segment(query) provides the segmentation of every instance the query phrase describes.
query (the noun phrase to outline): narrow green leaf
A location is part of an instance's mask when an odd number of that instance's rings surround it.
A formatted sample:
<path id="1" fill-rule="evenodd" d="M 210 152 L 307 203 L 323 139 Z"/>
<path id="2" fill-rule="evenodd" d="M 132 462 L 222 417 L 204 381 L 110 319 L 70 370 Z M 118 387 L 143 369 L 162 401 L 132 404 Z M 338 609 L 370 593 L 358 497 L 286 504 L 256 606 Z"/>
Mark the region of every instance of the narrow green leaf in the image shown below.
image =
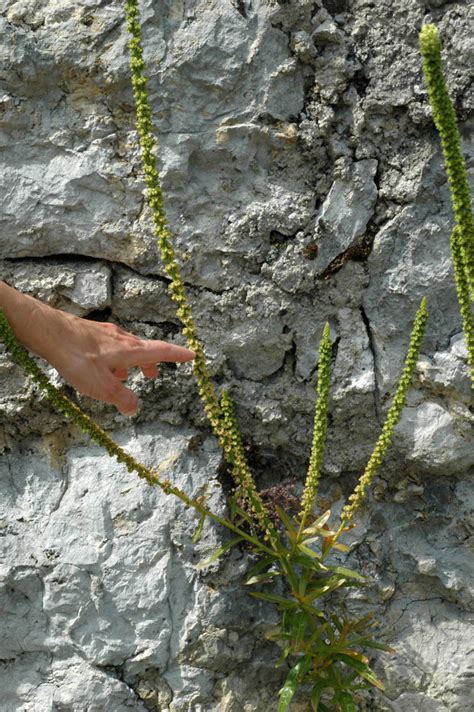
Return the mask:
<path id="1" fill-rule="evenodd" d="M 319 573 L 327 573 L 328 569 L 321 561 L 311 557 L 302 554 L 294 557 L 293 562 L 298 565 L 305 568 L 309 568 L 318 572 Z"/>
<path id="2" fill-rule="evenodd" d="M 372 620 L 374 615 L 372 612 L 362 617 L 354 622 L 350 625 L 351 631 L 360 632 L 368 627 L 372 627 L 374 624 Z"/>
<path id="3" fill-rule="evenodd" d="M 375 674 L 368 665 L 358 660 L 351 656 L 340 653 L 335 655 L 334 658 L 342 662 L 356 670 L 359 674 L 361 676 L 380 690 L 384 690 L 383 683 L 377 678 Z"/>
<path id="4" fill-rule="evenodd" d="M 328 686 L 327 681 L 322 679 L 317 682 L 313 687 L 311 697 L 311 704 L 314 712 L 319 712 L 321 709 L 320 702 L 320 698 L 323 692 Z"/>
<path id="5" fill-rule="evenodd" d="M 363 583 L 366 583 L 366 578 L 360 574 L 352 570 L 345 567 L 339 566 L 327 566 L 328 570 L 332 571 L 332 572 L 347 578 L 352 578 Z"/>
<path id="6" fill-rule="evenodd" d="M 256 598 L 274 603 L 285 608 L 293 608 L 298 606 L 298 602 L 291 599 L 285 598 L 281 596 L 274 594 L 259 592 L 252 592 L 249 594 Z"/>
<path id="7" fill-rule="evenodd" d="M 290 633 L 291 643 L 294 651 L 298 651 L 301 641 L 304 637 L 305 632 L 308 621 L 308 615 L 304 611 L 298 610 L 293 613 L 292 617 Z"/>
<path id="8" fill-rule="evenodd" d="M 363 647 L 367 647 L 377 649 L 386 652 L 391 653 L 395 653 L 396 651 L 395 649 L 387 645 L 377 642 L 370 638 L 365 638 L 361 637 L 363 638 L 359 638 L 349 641 L 351 645 L 359 645 Z"/>
<path id="9" fill-rule="evenodd" d="M 311 543 L 315 542 L 322 538 L 331 537 L 335 536 L 336 532 L 330 530 L 322 529 L 323 528 L 316 530 L 316 535 L 308 538 L 304 538 L 302 541 L 307 545 Z"/>
<path id="10" fill-rule="evenodd" d="M 283 686 L 279 692 L 279 702 L 277 712 L 286 712 L 299 684 L 300 680 L 308 670 L 311 664 L 311 657 L 306 656 L 296 664 L 290 671 Z"/>
<path id="11" fill-rule="evenodd" d="M 261 584 L 270 582 L 273 578 L 281 575 L 281 572 L 277 571 L 271 571 L 264 573 L 253 576 L 246 580 L 245 579 L 244 585 Z"/>
<path id="12" fill-rule="evenodd" d="M 270 556 L 263 556 L 257 563 L 253 565 L 247 573 L 247 577 L 245 580 L 246 582 L 249 578 L 262 572 L 274 562 L 274 557 Z"/>
<path id="13" fill-rule="evenodd" d="M 298 550 L 307 556 L 308 556 L 314 559 L 320 560 L 320 556 L 321 556 L 318 552 L 314 551 L 303 544 L 299 543 L 297 546 Z"/>
<path id="14" fill-rule="evenodd" d="M 206 516 L 206 514 L 202 514 L 202 515 L 199 520 L 198 524 L 192 538 L 192 543 L 197 543 L 199 540 L 201 536 Z"/>
<path id="15" fill-rule="evenodd" d="M 326 619 L 323 611 L 303 602 L 300 602 L 300 605 L 301 609 L 305 611 L 309 616 L 313 617 L 317 617 L 324 620 Z"/>
<path id="16" fill-rule="evenodd" d="M 304 529 L 303 534 L 310 535 L 316 532 L 319 528 L 324 526 L 330 517 L 331 513 L 331 510 L 327 510 L 326 512 L 317 519 L 308 527 Z"/>
<path id="17" fill-rule="evenodd" d="M 338 703 L 340 707 L 341 712 L 357 712 L 357 708 L 351 694 L 347 692 L 341 691 L 336 694 L 333 701 Z"/>
<path id="18" fill-rule="evenodd" d="M 240 542 L 244 540 L 240 536 L 233 539 L 218 549 L 208 558 L 199 562 L 196 566 L 196 570 L 201 570 L 220 557 L 221 555 Z"/>
<path id="19" fill-rule="evenodd" d="M 293 543 L 296 539 L 297 535 L 297 531 L 295 523 L 291 519 L 282 508 L 282 507 L 276 504 L 276 510 L 278 515 L 280 519 L 284 525 L 289 538 Z"/>

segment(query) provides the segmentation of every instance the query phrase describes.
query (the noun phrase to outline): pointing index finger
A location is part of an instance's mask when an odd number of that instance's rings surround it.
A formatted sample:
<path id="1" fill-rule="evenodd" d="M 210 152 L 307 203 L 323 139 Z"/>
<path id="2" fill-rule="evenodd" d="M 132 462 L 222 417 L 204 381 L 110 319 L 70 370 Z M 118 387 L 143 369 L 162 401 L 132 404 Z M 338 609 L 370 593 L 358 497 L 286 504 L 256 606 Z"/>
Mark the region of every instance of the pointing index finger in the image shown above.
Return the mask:
<path id="1" fill-rule="evenodd" d="M 139 340 L 135 346 L 129 350 L 124 355 L 123 361 L 129 366 L 138 366 L 144 364 L 163 362 L 170 362 L 181 363 L 190 361 L 195 358 L 195 353 L 184 347 L 159 340 Z"/>

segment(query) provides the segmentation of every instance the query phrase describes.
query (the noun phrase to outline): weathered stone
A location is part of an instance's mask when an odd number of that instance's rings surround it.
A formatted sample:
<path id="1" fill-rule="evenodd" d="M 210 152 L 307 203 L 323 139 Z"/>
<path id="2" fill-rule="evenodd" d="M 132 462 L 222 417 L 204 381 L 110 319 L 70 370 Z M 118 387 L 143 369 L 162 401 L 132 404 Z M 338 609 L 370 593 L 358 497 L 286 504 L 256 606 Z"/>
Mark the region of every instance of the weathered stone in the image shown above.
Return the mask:
<path id="1" fill-rule="evenodd" d="M 356 611 L 375 613 L 397 653 L 372 658 L 387 691 L 361 695 L 360 709 L 387 712 L 471 710 L 473 563 L 469 548 L 472 525 L 472 395 L 448 244 L 453 221 L 446 176 L 420 70 L 417 37 L 422 22 L 435 21 L 445 44 L 449 88 L 460 120 L 465 155 L 472 155 L 468 121 L 473 107 L 469 85 L 470 19 L 468 3 L 365 2 L 299 0 L 295 2 L 196 0 L 157 3 L 140 2 L 150 90 L 168 218 L 213 378 L 231 388 L 246 445 L 261 488 L 296 477 L 301 488 L 309 458 L 319 343 L 325 321 L 330 323 L 334 354 L 328 435 L 319 504 L 339 512 L 372 451 L 402 368 L 413 317 L 423 294 L 427 297 L 430 319 L 416 376 L 396 437 L 353 533 L 350 564 L 372 577 L 373 586 L 349 602 Z M 207 523 L 201 542 L 191 545 L 195 516 L 112 461 L 56 412 L 0 347 L 0 469 L 1 623 L 0 710 L 7 712 L 45 712 L 52 710 L 198 712 L 268 712 L 288 670 L 273 668 L 280 651 L 264 635 L 277 620 L 274 609 L 249 597 L 239 582 L 248 565 L 247 553 L 238 549 L 199 575 L 194 565 L 225 541 L 228 534 Z M 84 316 L 99 312 L 139 336 L 183 342 L 145 201 L 128 68 L 127 38 L 121 3 L 4 0 L 0 13 L 0 236 L 1 278 L 56 307 Z M 154 383 L 133 372 L 128 382 L 141 399 L 134 425 L 107 406 L 78 395 L 79 403 L 140 459 L 224 512 L 220 453 L 209 432 L 190 367 L 162 366 L 162 377 Z M 307 701 L 298 696 L 291 710 L 305 709 Z M 58 373 L 38 360 L 58 386 Z"/>
<path id="2" fill-rule="evenodd" d="M 317 265 L 321 271 L 325 270 L 337 256 L 349 249 L 357 240 L 365 234 L 368 223 L 373 214 L 377 195 L 377 189 L 373 179 L 377 169 L 377 160 L 364 160 L 353 164 L 353 168 L 345 180 L 337 179 L 333 184 L 326 199 L 321 208 L 317 218 L 317 225 L 315 235 L 318 247 Z"/>

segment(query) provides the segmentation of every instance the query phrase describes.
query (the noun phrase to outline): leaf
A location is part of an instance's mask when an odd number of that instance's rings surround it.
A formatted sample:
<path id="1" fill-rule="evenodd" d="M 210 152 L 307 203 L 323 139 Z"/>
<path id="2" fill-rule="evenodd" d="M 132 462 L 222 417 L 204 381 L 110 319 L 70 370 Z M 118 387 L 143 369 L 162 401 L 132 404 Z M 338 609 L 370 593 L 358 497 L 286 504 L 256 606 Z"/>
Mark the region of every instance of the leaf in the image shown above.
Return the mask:
<path id="1" fill-rule="evenodd" d="M 302 567 L 310 568 L 317 571 L 319 573 L 328 573 L 328 568 L 317 559 L 311 558 L 308 556 L 302 555 L 298 555 L 293 558 L 293 562 L 297 564 Z M 310 552 L 313 554 L 315 552 Z"/>
<path id="2" fill-rule="evenodd" d="M 290 641 L 294 652 L 298 652 L 301 641 L 304 637 L 305 632 L 308 620 L 307 614 L 304 611 L 298 610 L 292 613 L 291 626 L 289 631 L 290 635 Z"/>
<path id="3" fill-rule="evenodd" d="M 300 602 L 300 607 L 307 613 L 311 616 L 321 618 L 325 621 L 325 616 L 323 611 L 303 602 Z"/>
<path id="4" fill-rule="evenodd" d="M 334 573 L 346 578 L 352 578 L 363 583 L 366 583 L 366 578 L 359 573 L 345 567 L 339 566 L 328 566 L 327 568 Z"/>
<path id="5" fill-rule="evenodd" d="M 328 579 L 328 583 L 316 587 L 307 592 L 303 599 L 305 603 L 309 603 L 317 598 L 327 594 L 333 591 L 342 586 L 346 583 L 345 579 L 341 579 L 335 580 Z"/>
<path id="6" fill-rule="evenodd" d="M 343 624 L 335 614 L 334 614 L 330 616 L 332 622 L 339 632 L 340 633 L 342 632 L 343 628 Z"/>
<path id="7" fill-rule="evenodd" d="M 243 585 L 250 585 L 260 583 L 267 583 L 271 581 L 275 577 L 281 575 L 281 572 L 275 571 L 271 571 L 253 576 L 246 580 Z"/>
<path id="8" fill-rule="evenodd" d="M 333 657 L 351 667 L 355 670 L 365 679 L 380 690 L 384 690 L 383 684 L 376 676 L 369 666 L 354 658 L 349 655 L 339 653 Z"/>
<path id="9" fill-rule="evenodd" d="M 197 543 L 199 540 L 201 536 L 203 528 L 205 522 L 206 514 L 202 514 L 200 518 L 197 526 L 192 538 L 192 543 Z"/>
<path id="10" fill-rule="evenodd" d="M 351 658 L 359 660 L 362 663 L 368 665 L 368 658 L 362 653 L 349 648 L 346 648 L 340 653 L 350 656 Z"/>
<path id="11" fill-rule="evenodd" d="M 310 535 L 316 532 L 319 528 L 324 526 L 328 520 L 331 514 L 331 510 L 327 510 L 325 513 L 318 518 L 307 528 L 302 532 L 305 534 Z"/>
<path id="12" fill-rule="evenodd" d="M 278 595 L 274 594 L 259 592 L 252 592 L 249 594 L 256 598 L 263 600 L 269 601 L 285 608 L 293 608 L 298 606 L 298 602 Z"/>
<path id="13" fill-rule="evenodd" d="M 357 708 L 351 694 L 347 692 L 341 691 L 336 694 L 333 701 L 338 703 L 340 707 L 341 712 L 357 712 Z"/>
<path id="14" fill-rule="evenodd" d="M 385 652 L 391 653 L 395 653 L 396 651 L 395 649 L 387 645 L 377 642 L 370 638 L 359 638 L 350 641 L 350 644 L 353 645 L 357 644 L 363 647 L 367 647 L 376 649 L 381 650 Z"/>
<path id="15" fill-rule="evenodd" d="M 303 541 L 305 544 L 309 544 L 319 540 L 321 537 L 326 538 L 332 538 L 335 533 L 335 532 L 329 530 L 323 529 L 319 529 L 317 535 L 313 536 L 311 536 L 308 538 L 304 538 Z"/>
<path id="16" fill-rule="evenodd" d="M 214 551 L 214 553 L 208 558 L 199 562 L 196 566 L 196 570 L 201 570 L 207 566 L 218 558 L 224 553 L 238 543 L 243 540 L 242 537 L 239 536 L 226 543 L 226 544 Z"/>
<path id="17" fill-rule="evenodd" d="M 297 547 L 302 553 L 314 559 L 320 560 L 320 554 L 307 547 L 302 543 L 298 543 Z"/>
<path id="18" fill-rule="evenodd" d="M 268 555 L 263 557 L 255 564 L 251 568 L 247 573 L 247 578 L 244 583 L 244 586 L 249 578 L 264 571 L 264 569 L 271 565 L 274 561 L 274 557 Z"/>
<path id="19" fill-rule="evenodd" d="M 280 519 L 284 525 L 289 538 L 293 542 L 297 539 L 297 532 L 295 524 L 282 508 L 282 507 L 276 504 L 276 510 L 278 515 Z"/>
<path id="20" fill-rule="evenodd" d="M 280 689 L 279 694 L 280 699 L 278 705 L 277 712 L 286 712 L 295 693 L 301 677 L 307 672 L 311 664 L 311 657 L 306 656 L 298 662 L 290 671 L 282 688 Z"/>
<path id="21" fill-rule="evenodd" d="M 314 712 L 318 712 L 321 710 L 320 703 L 320 698 L 322 693 L 328 686 L 327 681 L 323 680 L 319 680 L 313 687 L 311 698 L 311 704 Z"/>
<path id="22" fill-rule="evenodd" d="M 374 623 L 370 622 L 373 618 L 374 614 L 372 612 L 362 617 L 353 622 L 350 627 L 352 631 L 360 632 L 369 627 L 373 627 Z"/>

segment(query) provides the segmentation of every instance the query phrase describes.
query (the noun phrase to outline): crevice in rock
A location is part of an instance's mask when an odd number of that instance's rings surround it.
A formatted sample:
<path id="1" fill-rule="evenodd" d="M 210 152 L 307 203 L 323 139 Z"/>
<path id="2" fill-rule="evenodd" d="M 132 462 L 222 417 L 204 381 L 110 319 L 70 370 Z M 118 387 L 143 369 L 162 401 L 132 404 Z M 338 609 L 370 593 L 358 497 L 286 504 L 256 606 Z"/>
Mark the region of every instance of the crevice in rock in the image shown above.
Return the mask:
<path id="1" fill-rule="evenodd" d="M 322 4 L 329 13 L 333 15 L 341 13 L 347 10 L 349 5 L 349 0 L 322 0 Z"/>
<path id="2" fill-rule="evenodd" d="M 93 310 L 87 313 L 83 318 L 99 322 L 108 322 L 112 315 L 112 311 L 111 307 L 104 307 L 106 308 Z"/>
<path id="3" fill-rule="evenodd" d="M 365 261 L 370 254 L 375 236 L 375 231 L 368 229 L 362 238 L 343 252 L 336 256 L 324 270 L 320 275 L 320 279 L 327 280 L 341 269 L 345 264 L 351 260 L 356 261 Z"/>
<path id="4" fill-rule="evenodd" d="M 123 664 L 117 665 L 103 665 L 99 663 L 92 662 L 92 665 L 97 669 L 107 675 L 116 679 L 120 680 L 134 696 L 136 702 L 141 702 L 143 705 L 143 701 L 138 693 L 135 689 L 133 685 L 125 678 L 125 670 L 124 672 L 125 660 Z M 89 663 L 91 662 L 85 658 Z"/>
<path id="5" fill-rule="evenodd" d="M 148 278 L 162 283 L 167 286 L 171 283 L 171 279 L 165 275 L 156 273 L 151 273 L 132 266 L 127 263 L 117 260 L 109 260 L 106 258 L 74 253 L 54 253 L 56 254 L 38 255 L 33 255 L 18 257 L 6 257 L 0 260 L 0 264 L 3 263 L 40 262 L 49 262 L 56 266 L 63 264 L 75 264 L 78 262 L 101 263 L 109 266 L 112 270 L 117 266 L 121 267 L 141 277 Z M 201 292 L 207 292 L 219 296 L 233 290 L 238 287 L 229 287 L 225 289 L 214 289 L 183 280 L 185 287 L 194 290 Z M 290 235 L 287 239 L 291 239 Z"/>
<path id="6" fill-rule="evenodd" d="M 295 234 L 289 235 L 281 232 L 277 230 L 272 230 L 269 236 L 269 240 L 271 245 L 281 245 L 295 238 Z"/>
<path id="7" fill-rule="evenodd" d="M 369 319 L 362 304 L 359 309 L 366 331 L 368 339 L 369 347 L 372 356 L 374 372 L 374 402 L 375 412 L 378 424 L 382 425 L 380 395 L 380 390 L 378 384 L 378 370 L 375 343 Z"/>
<path id="8" fill-rule="evenodd" d="M 247 19 L 247 12 L 244 0 L 231 0 L 231 3 L 240 14 L 243 18 Z"/>

